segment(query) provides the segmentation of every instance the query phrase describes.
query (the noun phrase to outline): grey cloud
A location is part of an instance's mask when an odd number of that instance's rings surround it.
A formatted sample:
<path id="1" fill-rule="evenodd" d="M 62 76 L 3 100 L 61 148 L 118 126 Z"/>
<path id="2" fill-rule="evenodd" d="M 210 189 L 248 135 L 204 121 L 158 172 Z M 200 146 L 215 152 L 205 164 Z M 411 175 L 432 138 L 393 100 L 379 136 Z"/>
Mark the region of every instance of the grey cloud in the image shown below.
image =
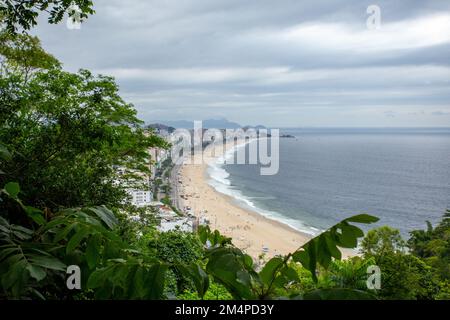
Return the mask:
<path id="1" fill-rule="evenodd" d="M 450 119 L 450 82 L 450 37 L 439 28 L 450 25 L 450 3 L 443 1 L 373 1 L 359 0 L 345 1 L 251 0 L 170 0 L 147 1 L 96 0 L 96 13 L 78 31 L 68 30 L 64 25 L 52 26 L 42 21 L 36 31 L 49 51 L 55 54 L 72 71 L 83 68 L 114 75 L 121 86 L 123 95 L 134 104 L 144 120 L 196 118 L 220 116 L 250 124 L 263 123 L 270 125 L 351 125 L 356 123 L 364 125 L 441 125 Z M 366 28 L 366 7 L 371 4 L 380 5 L 382 12 L 382 30 L 378 33 L 369 33 Z M 431 117 L 431 112 L 443 112 L 442 117 Z M 418 114 L 418 107 L 428 110 L 428 114 Z M 386 117 L 386 112 L 396 112 L 396 118 Z"/>

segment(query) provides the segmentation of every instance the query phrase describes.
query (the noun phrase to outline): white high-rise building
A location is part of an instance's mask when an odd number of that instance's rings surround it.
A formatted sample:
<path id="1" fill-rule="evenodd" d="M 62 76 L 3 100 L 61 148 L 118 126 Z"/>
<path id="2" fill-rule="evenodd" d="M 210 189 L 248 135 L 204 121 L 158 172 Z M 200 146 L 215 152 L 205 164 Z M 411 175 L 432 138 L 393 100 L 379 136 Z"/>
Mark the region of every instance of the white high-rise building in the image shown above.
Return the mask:
<path id="1" fill-rule="evenodd" d="M 128 190 L 129 195 L 130 194 L 132 198 L 131 203 L 136 206 L 139 207 L 147 206 L 151 204 L 152 203 L 153 195 L 151 191 L 147 190 Z"/>

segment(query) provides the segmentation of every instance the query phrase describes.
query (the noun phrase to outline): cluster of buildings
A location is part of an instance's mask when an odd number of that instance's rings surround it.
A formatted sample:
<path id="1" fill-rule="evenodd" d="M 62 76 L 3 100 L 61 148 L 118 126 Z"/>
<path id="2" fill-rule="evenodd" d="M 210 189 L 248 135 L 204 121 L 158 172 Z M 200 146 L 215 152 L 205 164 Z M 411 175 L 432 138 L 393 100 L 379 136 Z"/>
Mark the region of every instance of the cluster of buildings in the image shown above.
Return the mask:
<path id="1" fill-rule="evenodd" d="M 164 232 L 175 230 L 183 231 L 188 232 L 192 232 L 195 228 L 195 217 L 191 215 L 180 215 L 174 211 L 166 205 L 160 202 L 155 202 L 157 203 L 152 204 L 153 208 L 156 209 L 156 215 L 160 220 L 160 224 L 158 228 L 159 231 Z"/>
<path id="2" fill-rule="evenodd" d="M 165 161 L 170 158 L 170 150 L 154 147 L 148 150 L 150 156 L 149 163 L 150 175 L 141 173 L 135 173 L 142 176 L 146 186 L 138 188 L 132 187 L 126 189 L 131 199 L 131 204 L 137 207 L 143 207 L 148 206 L 158 197 L 155 193 L 155 181 Z M 170 140 L 170 134 L 168 129 L 157 127 L 159 128 L 153 128 L 154 133 L 166 140 Z M 122 169 L 118 168 L 118 173 L 121 174 Z"/>
<path id="3" fill-rule="evenodd" d="M 156 183 L 157 179 L 161 179 L 161 174 L 167 169 L 164 165 L 166 160 L 170 159 L 170 150 L 154 147 L 149 150 L 150 157 L 149 162 L 150 175 L 138 172 L 133 174 L 140 175 L 145 183 L 139 187 L 134 186 L 126 189 L 130 198 L 131 204 L 137 207 L 146 207 L 156 214 L 156 217 L 160 220 L 160 224 L 158 230 L 164 232 L 172 230 L 177 230 L 191 232 L 196 228 L 196 218 L 191 214 L 180 213 L 177 209 L 162 202 L 158 201 L 160 197 Z M 157 126 L 152 129 L 157 135 L 169 141 L 171 137 L 171 131 L 163 126 Z M 115 168 L 120 175 L 125 174 L 125 170 L 121 168 Z M 132 218 L 140 219 L 137 216 Z"/>

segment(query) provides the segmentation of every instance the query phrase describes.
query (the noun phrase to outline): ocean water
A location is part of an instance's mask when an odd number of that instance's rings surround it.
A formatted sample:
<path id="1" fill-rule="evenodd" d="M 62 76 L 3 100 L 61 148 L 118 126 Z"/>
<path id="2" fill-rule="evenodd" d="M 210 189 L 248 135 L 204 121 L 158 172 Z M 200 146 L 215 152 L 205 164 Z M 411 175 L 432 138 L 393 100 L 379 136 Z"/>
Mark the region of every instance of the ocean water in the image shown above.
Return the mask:
<path id="1" fill-rule="evenodd" d="M 411 230 L 424 228 L 426 219 L 436 224 L 450 205 L 450 129 L 284 129 L 282 133 L 296 135 L 296 139 L 288 138 L 280 138 L 280 166 L 278 174 L 271 176 L 261 176 L 259 165 L 216 164 L 209 167 L 210 183 L 218 191 L 232 196 L 238 204 L 268 217 L 285 223 L 301 231 L 311 234 L 316 234 L 345 218 L 360 213 L 367 213 L 380 217 L 380 222 L 369 227 L 388 225 L 399 229 L 405 237 Z M 229 158 L 235 156 L 233 149 L 227 156 Z"/>

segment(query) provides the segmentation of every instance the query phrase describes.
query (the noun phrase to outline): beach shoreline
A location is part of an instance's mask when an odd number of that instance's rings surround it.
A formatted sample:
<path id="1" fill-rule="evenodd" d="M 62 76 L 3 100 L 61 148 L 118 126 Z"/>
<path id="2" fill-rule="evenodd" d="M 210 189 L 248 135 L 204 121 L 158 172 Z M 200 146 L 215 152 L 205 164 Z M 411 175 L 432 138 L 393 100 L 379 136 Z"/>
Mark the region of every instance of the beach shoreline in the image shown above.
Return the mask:
<path id="1" fill-rule="evenodd" d="M 233 197 L 217 191 L 210 183 L 210 177 L 208 171 L 209 165 L 237 146 L 232 144 L 210 146 L 204 150 L 202 154 L 193 155 L 190 164 L 185 163 L 179 168 L 177 186 L 180 205 L 185 208 L 190 208 L 198 219 L 207 219 L 211 228 L 219 230 L 223 234 L 232 238 L 235 245 L 257 260 L 262 253 L 268 258 L 278 255 L 283 255 L 293 252 L 312 238 L 309 234 L 303 233 L 282 222 L 266 217 L 255 211 L 243 207 Z M 198 157 L 202 157 L 203 161 L 199 161 Z M 245 143 L 241 142 L 237 144 L 243 145 Z"/>

